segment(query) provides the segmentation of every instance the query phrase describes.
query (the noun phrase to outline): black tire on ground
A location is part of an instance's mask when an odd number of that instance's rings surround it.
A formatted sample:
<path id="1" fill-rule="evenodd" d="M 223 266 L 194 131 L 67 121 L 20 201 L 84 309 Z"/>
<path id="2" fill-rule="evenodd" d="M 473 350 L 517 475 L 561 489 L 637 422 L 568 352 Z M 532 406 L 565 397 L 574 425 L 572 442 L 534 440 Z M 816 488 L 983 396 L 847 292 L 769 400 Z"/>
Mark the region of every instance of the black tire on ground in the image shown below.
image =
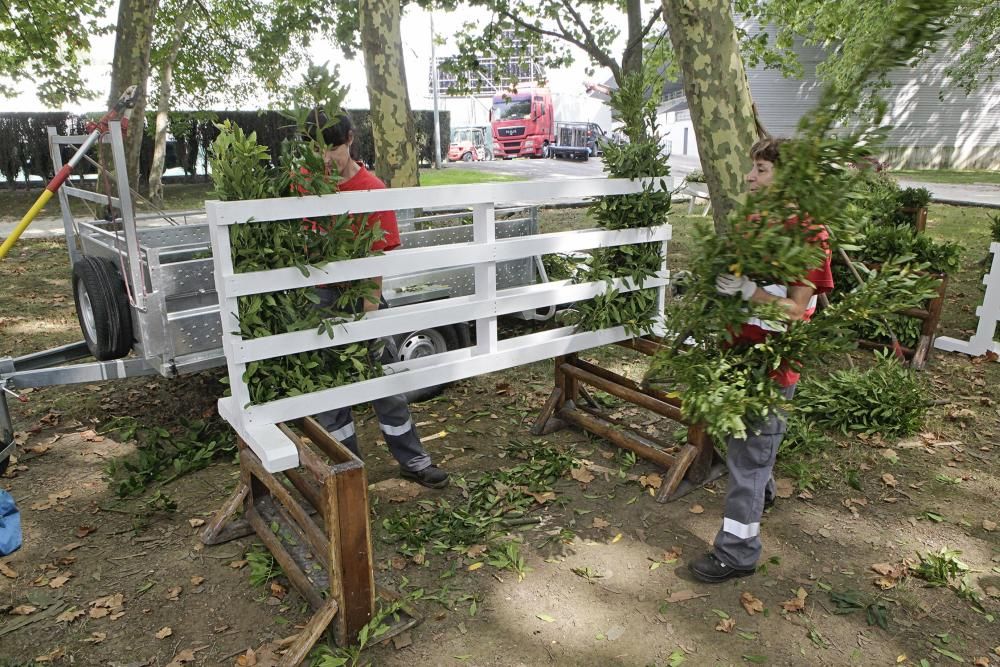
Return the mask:
<path id="1" fill-rule="evenodd" d="M 72 283 L 77 316 L 89 350 L 95 358 L 102 361 L 116 359 L 126 356 L 132 348 L 133 338 L 130 307 L 122 278 L 116 266 L 109 259 L 87 256 L 83 256 L 74 264 Z"/>
<path id="2" fill-rule="evenodd" d="M 473 160 L 473 156 L 471 152 L 467 152 L 463 154 L 461 159 L 465 162 L 469 162 Z"/>
<path id="3" fill-rule="evenodd" d="M 397 361 L 403 361 L 470 346 L 470 336 L 467 324 L 461 323 L 453 325 L 417 331 L 406 334 L 401 334 L 395 337 L 397 348 Z M 439 395 L 449 384 L 445 383 L 404 393 L 410 403 L 426 401 Z"/>

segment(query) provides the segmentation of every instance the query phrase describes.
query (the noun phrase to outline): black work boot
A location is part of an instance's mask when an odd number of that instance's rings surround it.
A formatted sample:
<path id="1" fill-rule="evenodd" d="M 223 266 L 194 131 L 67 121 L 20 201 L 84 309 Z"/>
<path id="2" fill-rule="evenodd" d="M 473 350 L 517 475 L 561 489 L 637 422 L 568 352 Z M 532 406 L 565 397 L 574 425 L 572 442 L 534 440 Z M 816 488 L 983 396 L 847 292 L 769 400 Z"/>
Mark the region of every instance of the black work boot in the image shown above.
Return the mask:
<path id="1" fill-rule="evenodd" d="M 445 471 L 432 464 L 432 465 L 417 471 L 412 471 L 401 469 L 401 477 L 414 481 L 423 486 L 434 489 L 438 489 L 446 487 L 449 483 L 449 476 Z"/>
<path id="2" fill-rule="evenodd" d="M 733 578 L 751 576 L 756 572 L 755 568 L 745 569 L 731 567 L 721 561 L 713 552 L 709 553 L 693 561 L 689 562 L 688 567 L 692 574 L 697 580 L 708 583 L 720 583 Z"/>

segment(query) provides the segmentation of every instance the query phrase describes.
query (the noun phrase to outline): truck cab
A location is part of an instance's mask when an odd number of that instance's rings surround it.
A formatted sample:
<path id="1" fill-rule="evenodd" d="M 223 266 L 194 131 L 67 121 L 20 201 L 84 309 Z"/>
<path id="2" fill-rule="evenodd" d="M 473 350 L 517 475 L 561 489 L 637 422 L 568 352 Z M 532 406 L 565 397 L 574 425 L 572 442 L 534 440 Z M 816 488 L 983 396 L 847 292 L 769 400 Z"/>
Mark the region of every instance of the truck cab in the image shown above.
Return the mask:
<path id="1" fill-rule="evenodd" d="M 549 146 L 555 142 L 554 129 L 554 107 L 551 95 L 547 89 L 524 89 L 518 92 L 494 95 L 490 114 L 495 156 L 499 158 L 529 157 L 536 158 L 544 157 Z"/>
<path id="2" fill-rule="evenodd" d="M 493 158 L 492 143 L 489 136 L 489 128 L 477 127 L 455 127 L 452 132 L 447 161 L 470 161 L 489 160 Z"/>

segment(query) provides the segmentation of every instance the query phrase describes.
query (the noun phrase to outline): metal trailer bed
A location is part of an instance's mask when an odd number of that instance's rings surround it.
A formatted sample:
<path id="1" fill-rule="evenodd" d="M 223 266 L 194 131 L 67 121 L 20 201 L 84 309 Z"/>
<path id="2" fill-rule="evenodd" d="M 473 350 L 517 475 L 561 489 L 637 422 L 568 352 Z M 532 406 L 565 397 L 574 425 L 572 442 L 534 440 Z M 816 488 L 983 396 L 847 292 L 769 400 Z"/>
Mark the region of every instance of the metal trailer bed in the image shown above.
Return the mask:
<path id="1" fill-rule="evenodd" d="M 107 205 L 109 196 L 66 184 L 59 195 L 71 266 L 83 256 L 105 258 L 119 267 L 130 304 L 132 328 L 132 352 L 125 358 L 74 363 L 92 356 L 86 341 L 16 357 L 0 357 L 0 466 L 14 449 L 12 421 L 6 400 L 7 395 L 20 398 L 15 390 L 158 374 L 167 378 L 225 365 L 209 232 L 203 211 L 136 216 L 133 207 L 124 169 L 116 168 L 118 196 L 109 198 L 118 215 L 114 221 L 76 222 L 68 203 L 71 196 Z M 470 266 L 401 276 L 386 281 L 382 290 L 390 307 L 474 293 L 474 268 Z M 400 230 L 403 247 L 420 247 L 473 240 L 472 211 L 451 211 L 415 216 L 400 212 Z M 497 210 L 497 237 L 505 238 L 538 233 L 537 207 L 514 207 Z M 497 273 L 498 288 L 524 285 L 547 279 L 539 257 L 500 263 Z M 400 353 L 403 359 L 446 351 L 456 338 L 430 329 L 400 338 Z M 59 136 L 49 127 L 50 148 L 56 169 L 61 167 L 60 145 L 81 142 L 85 137 Z M 116 166 L 124 163 L 124 149 L 119 123 L 112 123 L 107 143 L 111 143 Z M 540 314 L 530 310 L 520 315 L 526 319 L 546 319 L 555 313 L 553 309 Z M 468 334 L 458 337 L 460 345 L 469 345 Z"/>

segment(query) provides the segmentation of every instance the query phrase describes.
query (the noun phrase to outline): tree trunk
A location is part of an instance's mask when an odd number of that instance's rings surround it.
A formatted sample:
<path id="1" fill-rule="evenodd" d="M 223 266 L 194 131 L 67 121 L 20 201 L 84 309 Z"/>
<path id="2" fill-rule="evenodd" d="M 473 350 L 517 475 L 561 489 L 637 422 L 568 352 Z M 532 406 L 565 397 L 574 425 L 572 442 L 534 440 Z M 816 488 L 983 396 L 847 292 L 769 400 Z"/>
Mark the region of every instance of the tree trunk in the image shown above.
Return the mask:
<path id="1" fill-rule="evenodd" d="M 371 111 L 371 119 L 376 155 L 376 173 L 390 187 L 419 186 L 415 133 L 408 96 L 401 40 L 399 0 L 359 0 L 361 35 Z"/>
<path id="2" fill-rule="evenodd" d="M 643 27 L 642 12 L 642 0 L 627 0 L 626 7 L 628 30 L 628 41 L 622 57 L 622 75 L 626 76 L 631 73 L 641 71 L 643 60 L 643 46 L 642 31 Z"/>
<path id="3" fill-rule="evenodd" d="M 168 55 L 160 67 L 160 78 L 157 111 L 155 125 L 154 147 L 149 179 L 149 198 L 158 205 L 162 205 L 163 197 L 163 188 L 162 177 L 165 166 L 167 132 L 169 124 L 170 99 L 172 88 L 173 71 L 188 15 L 186 5 L 178 14 L 175 23 L 170 45 L 166 51 Z"/>
<path id="4" fill-rule="evenodd" d="M 150 53 L 154 23 L 160 0 L 120 0 L 116 38 L 112 67 L 109 105 L 114 103 L 127 87 L 137 85 L 137 93 L 126 138 L 126 157 L 129 182 L 132 187 L 138 187 L 140 154 L 144 129 L 147 83 L 150 65 Z"/>
<path id="5" fill-rule="evenodd" d="M 745 177 L 750 165 L 749 150 L 757 137 L 754 111 L 746 74 L 741 57 L 729 0 L 663 0 L 663 8 L 676 58 L 679 63 L 703 171 L 711 198 L 716 231 L 723 234 L 728 230 L 727 217 L 745 195 Z"/>

